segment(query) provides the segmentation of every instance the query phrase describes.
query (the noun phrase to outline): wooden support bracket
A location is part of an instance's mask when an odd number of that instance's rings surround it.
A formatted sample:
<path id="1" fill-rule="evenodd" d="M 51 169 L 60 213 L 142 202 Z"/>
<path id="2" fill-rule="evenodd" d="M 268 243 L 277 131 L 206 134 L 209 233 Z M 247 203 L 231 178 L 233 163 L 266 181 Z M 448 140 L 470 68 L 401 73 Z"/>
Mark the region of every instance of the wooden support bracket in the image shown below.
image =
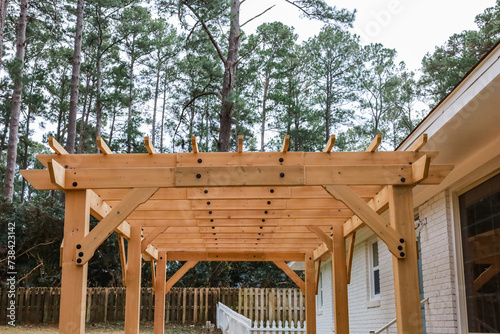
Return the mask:
<path id="1" fill-rule="evenodd" d="M 195 266 L 198 262 L 199 261 L 188 261 L 165 283 L 165 294 L 167 294 L 173 286 L 174 285 L 184 276 L 187 271 Z"/>
<path id="2" fill-rule="evenodd" d="M 149 154 L 156 154 L 156 151 L 153 145 L 151 140 L 150 140 L 148 136 L 147 136 L 144 138 L 145 142 L 145 146 Z"/>
<path id="3" fill-rule="evenodd" d="M 378 237 L 384 241 L 393 255 L 398 258 L 405 258 L 405 244 L 406 240 L 390 226 L 386 222 L 382 217 L 378 214 L 361 198 L 348 186 L 340 185 L 325 185 L 324 187 L 332 196 L 341 201 L 349 207 Z"/>
<path id="4" fill-rule="evenodd" d="M 323 150 L 323 152 L 330 153 L 332 150 L 335 144 L 336 139 L 335 135 L 331 135 L 329 138 L 325 147 Z"/>
<path id="5" fill-rule="evenodd" d="M 353 258 L 354 253 L 354 249 L 356 234 L 356 232 L 354 232 L 350 235 L 349 242 L 347 258 L 347 284 L 350 284 L 351 275 Z"/>
<path id="6" fill-rule="evenodd" d="M 368 147 L 365 151 L 368 152 L 375 152 L 381 143 L 382 137 L 382 135 L 381 134 L 377 134 Z"/>
<path id="7" fill-rule="evenodd" d="M 309 230 L 317 235 L 319 239 L 321 239 L 325 244 L 331 253 L 332 249 L 332 239 L 318 226 L 307 226 L 307 227 Z"/>
<path id="8" fill-rule="evenodd" d="M 316 280 L 316 295 L 318 295 L 319 289 L 319 284 L 321 272 L 321 266 L 322 260 L 320 259 L 322 258 L 318 259 L 317 263 Z"/>
<path id="9" fill-rule="evenodd" d="M 127 261 L 125 247 L 125 240 L 123 236 L 118 236 L 119 251 L 121 267 L 122 271 L 122 283 L 125 288 L 126 286 L 126 281 L 127 265 Z"/>
<path id="10" fill-rule="evenodd" d="M 89 234 L 77 245 L 76 254 L 76 261 L 78 265 L 82 265 L 88 262 L 93 255 L 95 251 L 113 232 L 126 218 L 134 210 L 141 204 L 147 201 L 159 188 L 134 188 L 123 198 L 121 202 L 112 209 L 110 213 L 105 216 L 97 226 L 93 228 Z"/>
<path id="11" fill-rule="evenodd" d="M 305 287 L 305 283 L 284 261 L 273 261 L 273 263 L 285 272 L 290 279 L 300 288 L 301 292 L 305 295 L 306 292 Z"/>
<path id="12" fill-rule="evenodd" d="M 96 142 L 98 147 L 102 154 L 106 155 L 110 154 L 114 154 L 113 153 L 104 140 L 99 136 L 100 137 L 96 137 Z"/>
<path id="13" fill-rule="evenodd" d="M 155 294 L 156 288 L 156 271 L 155 262 L 153 259 L 151 262 L 150 260 L 151 267 L 152 281 L 153 295 Z"/>
<path id="14" fill-rule="evenodd" d="M 60 155 L 64 154 L 68 154 L 68 153 L 63 146 L 52 137 L 49 137 L 49 146 L 53 149 L 56 154 Z"/>

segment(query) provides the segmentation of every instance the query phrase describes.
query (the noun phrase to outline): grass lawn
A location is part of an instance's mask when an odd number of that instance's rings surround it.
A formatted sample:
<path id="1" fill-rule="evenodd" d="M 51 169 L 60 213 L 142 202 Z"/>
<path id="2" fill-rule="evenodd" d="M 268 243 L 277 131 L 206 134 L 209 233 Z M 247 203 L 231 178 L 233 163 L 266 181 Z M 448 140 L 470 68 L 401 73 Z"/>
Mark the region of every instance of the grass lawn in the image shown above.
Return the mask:
<path id="1" fill-rule="evenodd" d="M 7 326 L 0 326 L 0 333 L 5 334 L 18 334 L 22 333 L 41 334 L 58 333 L 57 325 L 34 325 L 26 324 L 24 325 L 19 325 L 15 327 Z M 87 324 L 86 329 L 86 333 L 99 334 L 103 333 L 110 334 L 116 334 L 123 333 L 123 323 L 119 324 Z M 200 326 L 195 327 L 178 325 L 166 325 L 165 334 L 199 334 L 203 333 Z M 153 334 L 153 324 L 141 324 L 140 333 L 143 334 Z M 221 333 L 220 331 L 211 333 Z"/>

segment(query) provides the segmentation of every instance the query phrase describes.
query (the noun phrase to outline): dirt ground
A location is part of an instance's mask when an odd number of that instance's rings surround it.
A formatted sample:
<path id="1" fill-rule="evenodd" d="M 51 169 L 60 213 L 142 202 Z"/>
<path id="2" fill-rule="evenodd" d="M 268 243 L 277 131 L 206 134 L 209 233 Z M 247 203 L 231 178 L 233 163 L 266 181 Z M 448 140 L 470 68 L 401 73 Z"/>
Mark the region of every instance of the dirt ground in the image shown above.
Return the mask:
<path id="1" fill-rule="evenodd" d="M 19 325 L 15 327 L 7 326 L 0 326 L 0 333 L 5 334 L 18 334 L 22 333 L 39 334 L 47 334 L 58 333 L 57 325 L 32 325 L 27 324 L 23 325 Z M 87 324 L 86 329 L 86 333 L 97 334 L 116 334 L 123 333 L 123 323 L 119 324 Z M 199 334 L 203 333 L 201 326 L 184 326 L 166 325 L 165 334 Z M 144 324 L 146 325 L 141 325 L 140 332 L 142 334 L 153 334 L 153 324 Z M 217 334 L 222 332 L 211 332 Z"/>

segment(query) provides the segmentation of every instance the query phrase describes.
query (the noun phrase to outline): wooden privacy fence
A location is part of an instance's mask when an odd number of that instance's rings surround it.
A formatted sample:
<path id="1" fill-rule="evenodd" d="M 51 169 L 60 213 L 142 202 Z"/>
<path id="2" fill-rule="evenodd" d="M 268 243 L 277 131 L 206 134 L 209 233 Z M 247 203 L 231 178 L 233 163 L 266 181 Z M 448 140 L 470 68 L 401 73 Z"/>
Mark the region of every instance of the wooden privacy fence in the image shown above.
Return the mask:
<path id="1" fill-rule="evenodd" d="M 180 323 L 184 324 L 203 323 L 207 321 L 216 322 L 216 306 L 218 302 L 222 302 L 235 311 L 255 321 L 288 321 L 301 322 L 305 320 L 305 303 L 303 294 L 297 289 L 268 289 L 250 288 L 246 289 L 226 288 L 172 288 L 166 296 L 165 319 L 167 323 Z M 60 288 L 18 288 L 16 292 L 16 323 L 55 323 L 59 322 Z M 124 322 L 126 288 L 88 288 L 87 292 L 86 315 L 86 321 L 90 323 L 111 322 Z M 140 319 L 144 322 L 153 321 L 154 315 L 154 296 L 151 288 L 142 288 L 141 299 L 141 310 Z M 0 289 L 0 324 L 7 324 L 7 306 L 8 301 L 6 289 Z"/>

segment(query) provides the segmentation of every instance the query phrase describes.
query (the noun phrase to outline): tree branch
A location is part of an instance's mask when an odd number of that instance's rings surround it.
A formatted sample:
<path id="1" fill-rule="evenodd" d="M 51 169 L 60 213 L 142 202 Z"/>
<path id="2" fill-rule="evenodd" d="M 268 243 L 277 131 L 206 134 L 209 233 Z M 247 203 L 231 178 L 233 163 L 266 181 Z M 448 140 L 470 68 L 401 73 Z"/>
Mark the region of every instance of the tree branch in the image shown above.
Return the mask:
<path id="1" fill-rule="evenodd" d="M 270 7 L 265 10 L 259 14 L 251 18 L 242 24 L 240 25 L 240 29 L 241 28 L 248 23 L 253 20 L 263 15 L 268 11 L 272 9 L 272 8 L 276 6 L 274 5 Z"/>
<path id="2" fill-rule="evenodd" d="M 183 2 L 190 10 L 196 17 L 201 24 L 204 30 L 207 34 L 211 42 L 215 48 L 219 56 L 223 63 L 226 63 L 226 59 L 225 59 L 221 50 L 218 44 L 203 20 L 185 0 Z"/>

